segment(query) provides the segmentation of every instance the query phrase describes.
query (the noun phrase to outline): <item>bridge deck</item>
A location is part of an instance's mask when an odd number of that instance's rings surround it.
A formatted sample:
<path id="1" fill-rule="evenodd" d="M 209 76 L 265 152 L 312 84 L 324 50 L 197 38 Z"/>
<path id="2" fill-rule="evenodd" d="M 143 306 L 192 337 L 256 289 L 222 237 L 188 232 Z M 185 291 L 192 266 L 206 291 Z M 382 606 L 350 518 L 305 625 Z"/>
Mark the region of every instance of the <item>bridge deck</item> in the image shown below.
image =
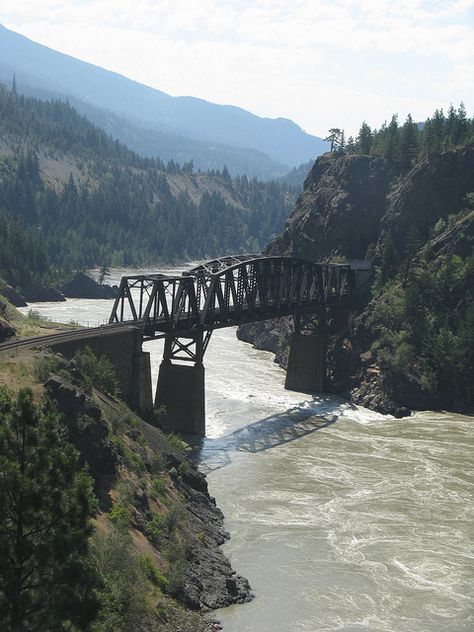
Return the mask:
<path id="1" fill-rule="evenodd" d="M 119 295 L 112 311 L 110 322 L 134 322 L 141 327 L 145 338 L 155 338 L 168 334 L 181 335 L 197 329 L 209 331 L 213 329 L 284 316 L 312 313 L 325 306 L 348 306 L 352 300 L 353 276 L 349 265 L 319 264 L 291 257 L 264 257 L 252 255 L 237 255 L 208 262 L 178 276 L 167 276 L 162 274 L 136 275 L 122 278 Z"/>

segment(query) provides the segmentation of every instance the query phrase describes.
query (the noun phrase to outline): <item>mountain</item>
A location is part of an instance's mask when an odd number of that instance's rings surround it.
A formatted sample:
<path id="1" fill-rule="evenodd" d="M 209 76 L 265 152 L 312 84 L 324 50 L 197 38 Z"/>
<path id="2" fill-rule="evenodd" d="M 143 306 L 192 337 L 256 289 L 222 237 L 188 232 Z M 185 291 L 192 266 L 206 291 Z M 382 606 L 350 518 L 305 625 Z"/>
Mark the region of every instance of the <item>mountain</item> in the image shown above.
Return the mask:
<path id="1" fill-rule="evenodd" d="M 284 183 L 289 186 L 297 188 L 301 191 L 303 188 L 304 183 L 315 161 L 311 160 L 297 167 L 295 167 L 290 171 L 283 175 L 278 178 L 279 182 Z"/>
<path id="2" fill-rule="evenodd" d="M 438 113 L 416 132 L 408 161 L 400 142 L 406 132 L 374 134 L 370 155 L 336 153 L 324 155 L 318 158 L 305 182 L 304 189 L 281 234 L 269 243 L 264 252 L 273 255 L 288 255 L 323 261 L 365 263 L 367 268 L 373 260 L 373 276 L 368 286 L 359 285 L 349 326 L 333 333 L 328 352 L 329 390 L 345 394 L 355 403 L 399 417 L 409 414 L 411 409 L 443 409 L 473 411 L 474 401 L 474 120 L 465 119 L 463 109 L 444 118 Z M 290 320 L 240 327 L 239 337 L 261 348 L 275 352 L 281 364 L 285 367 L 292 326 Z M 432 120 L 438 121 L 434 135 Z"/>
<path id="3" fill-rule="evenodd" d="M 200 259 L 235 252 L 259 251 L 268 239 L 280 230 L 294 201 L 295 194 L 285 186 L 276 182 L 264 183 L 246 176 L 231 177 L 228 170 L 194 173 L 192 165 L 179 166 L 141 157 L 107 135 L 78 114 L 72 106 L 58 101 L 43 101 L 15 94 L 0 85 L 0 272 L 9 283 L 24 290 L 38 283 L 49 283 L 75 269 L 99 265 L 139 265 L 160 261 Z"/>
<path id="4" fill-rule="evenodd" d="M 101 109 L 110 111 L 138 127 L 202 142 L 255 150 L 262 152 L 281 165 L 297 166 L 314 158 L 327 149 L 327 144 L 321 139 L 308 134 L 292 121 L 281 118 L 277 119 L 263 118 L 235 106 L 214 104 L 194 97 L 173 97 L 163 92 L 128 79 L 118 74 L 68 56 L 36 43 L 0 25 L 0 78 L 10 81 L 15 73 L 20 83 L 66 95 Z"/>
<path id="5" fill-rule="evenodd" d="M 287 173 L 288 167 L 271 159 L 268 155 L 255 149 L 236 147 L 196 140 L 175 134 L 148 129 L 110 111 L 96 107 L 77 98 L 21 83 L 16 80 L 16 86 L 19 93 L 45 100 L 59 100 L 70 103 L 77 111 L 114 138 L 144 157 L 157 158 L 165 162 L 173 161 L 181 165 L 192 162 L 195 168 L 203 171 L 221 170 L 225 164 L 232 175 L 244 174 L 264 180 L 273 179 Z M 4 79 L 7 85 L 11 85 L 11 80 Z M 285 181 L 290 187 L 295 185 Z"/>

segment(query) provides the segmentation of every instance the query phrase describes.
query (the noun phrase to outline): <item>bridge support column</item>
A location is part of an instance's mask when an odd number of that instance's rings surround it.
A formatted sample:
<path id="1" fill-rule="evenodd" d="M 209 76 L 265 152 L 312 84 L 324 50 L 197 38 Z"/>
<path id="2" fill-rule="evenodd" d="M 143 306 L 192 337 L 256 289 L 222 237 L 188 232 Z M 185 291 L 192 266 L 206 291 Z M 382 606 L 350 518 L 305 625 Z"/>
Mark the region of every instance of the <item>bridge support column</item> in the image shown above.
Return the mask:
<path id="1" fill-rule="evenodd" d="M 132 383 L 133 381 L 133 398 L 131 404 L 133 409 L 141 416 L 146 417 L 153 407 L 152 386 L 151 374 L 150 353 L 141 351 L 136 353 L 132 360 L 133 372 Z"/>
<path id="2" fill-rule="evenodd" d="M 326 384 L 326 337 L 323 335 L 303 335 L 299 333 L 295 333 L 292 337 L 290 345 L 290 350 L 285 383 L 285 389 L 304 392 L 324 392 Z"/>
<path id="3" fill-rule="evenodd" d="M 176 336 L 170 334 L 165 337 L 164 356 L 160 367 L 155 402 L 155 408 L 164 405 L 166 409 L 167 425 L 171 430 L 185 434 L 205 435 L 205 373 L 203 363 L 204 354 L 212 332 L 208 331 L 205 335 L 203 330 L 197 330 L 186 335 Z"/>
<path id="4" fill-rule="evenodd" d="M 205 435 L 205 394 L 204 377 L 205 373 L 203 364 L 192 366 L 172 363 L 164 360 L 160 366 L 155 402 L 156 408 L 163 404 L 166 408 L 167 418 L 170 428 L 174 431 L 187 434 Z"/>

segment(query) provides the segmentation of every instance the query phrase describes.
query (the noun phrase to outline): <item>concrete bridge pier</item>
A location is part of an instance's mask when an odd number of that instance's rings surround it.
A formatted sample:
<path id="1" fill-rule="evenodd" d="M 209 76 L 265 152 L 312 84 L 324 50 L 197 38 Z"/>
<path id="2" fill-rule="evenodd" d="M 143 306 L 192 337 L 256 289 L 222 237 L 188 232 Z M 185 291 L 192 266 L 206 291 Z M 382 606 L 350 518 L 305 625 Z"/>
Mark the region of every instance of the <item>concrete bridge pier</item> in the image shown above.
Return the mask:
<path id="1" fill-rule="evenodd" d="M 294 331 L 290 343 L 290 349 L 284 389 L 305 392 L 323 392 L 326 387 L 326 370 L 327 336 L 326 308 L 322 308 L 318 313 L 318 331 L 304 334 L 301 333 L 301 316 L 297 314 L 293 315 L 294 325 Z"/>
<path id="2" fill-rule="evenodd" d="M 290 350 L 285 383 L 285 389 L 289 390 L 305 392 L 323 392 L 326 387 L 326 335 L 304 335 L 300 333 L 295 333 L 292 337 L 290 345 Z"/>
<path id="3" fill-rule="evenodd" d="M 202 331 L 187 338 L 174 338 L 170 335 L 165 338 L 164 358 L 160 366 L 154 407 L 165 406 L 166 410 L 167 423 L 172 430 L 185 434 L 205 435 L 205 371 L 202 359 L 204 352 Z M 190 364 L 177 363 L 186 359 Z"/>

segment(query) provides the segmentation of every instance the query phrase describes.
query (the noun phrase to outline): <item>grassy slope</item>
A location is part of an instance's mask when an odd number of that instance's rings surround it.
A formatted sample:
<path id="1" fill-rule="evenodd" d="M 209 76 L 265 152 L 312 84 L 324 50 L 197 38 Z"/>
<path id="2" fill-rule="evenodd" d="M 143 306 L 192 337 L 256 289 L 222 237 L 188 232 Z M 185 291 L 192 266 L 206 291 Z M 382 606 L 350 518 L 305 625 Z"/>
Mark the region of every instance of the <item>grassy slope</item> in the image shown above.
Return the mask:
<path id="1" fill-rule="evenodd" d="M 209 620 L 199 614 L 188 610 L 171 596 L 179 593 L 186 562 L 186 552 L 190 544 L 207 547 L 205 530 L 199 531 L 186 509 L 180 481 L 190 466 L 185 457 L 185 445 L 175 437 L 168 438 L 159 430 L 143 422 L 120 400 L 94 388 L 90 397 L 101 409 L 101 424 L 106 423 L 107 445 L 111 446 L 116 458 L 115 474 L 111 476 L 93 474 L 100 507 L 94 520 L 95 530 L 91 543 L 94 559 L 108 579 L 103 598 L 105 611 L 103 620 L 116 621 L 111 625 L 102 623 L 93 632 L 118 632 L 122 630 L 171 632 L 179 629 L 183 632 L 203 632 L 209 629 Z M 0 385 L 16 393 L 21 388 L 28 387 L 32 389 L 36 400 L 40 401 L 45 392 L 44 383 L 52 371 L 71 381 L 70 370 L 64 360 L 46 350 L 20 348 L 14 351 L 0 353 Z M 75 442 L 87 464 L 89 457 L 87 446 L 84 453 Z M 170 457 L 179 465 L 168 470 Z M 116 604 L 115 590 L 121 593 Z M 67 419 L 69 430 L 72 422 Z"/>

